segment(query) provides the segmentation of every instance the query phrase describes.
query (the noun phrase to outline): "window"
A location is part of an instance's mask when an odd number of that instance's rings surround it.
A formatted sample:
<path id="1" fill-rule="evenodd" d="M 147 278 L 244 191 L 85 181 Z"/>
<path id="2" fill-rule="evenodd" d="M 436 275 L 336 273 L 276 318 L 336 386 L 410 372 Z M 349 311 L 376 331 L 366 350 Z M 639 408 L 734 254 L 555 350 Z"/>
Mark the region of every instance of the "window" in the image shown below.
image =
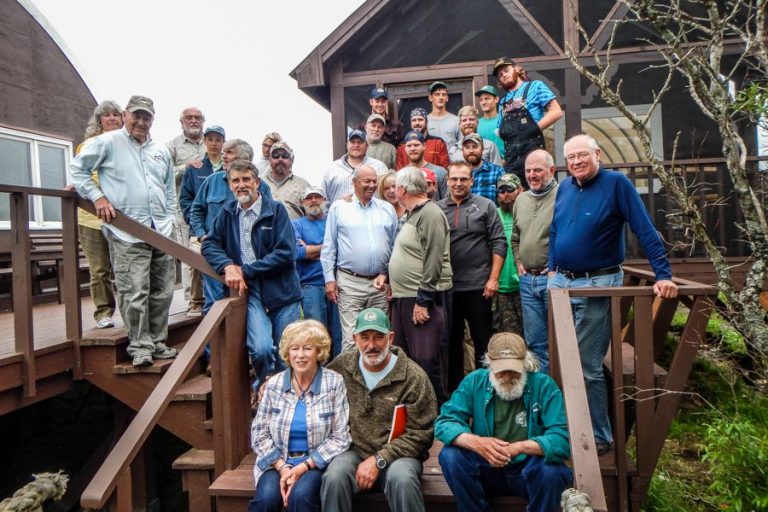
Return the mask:
<path id="1" fill-rule="evenodd" d="M 0 127 L 0 183 L 4 184 L 48 188 L 64 188 L 66 180 L 66 170 L 69 164 L 72 147 L 71 142 L 46 136 Z M 60 199 L 38 196 L 30 196 L 30 226 L 42 228 L 59 227 L 61 220 Z M 10 224 L 10 202 L 7 194 L 0 194 L 0 228 L 8 228 Z"/>

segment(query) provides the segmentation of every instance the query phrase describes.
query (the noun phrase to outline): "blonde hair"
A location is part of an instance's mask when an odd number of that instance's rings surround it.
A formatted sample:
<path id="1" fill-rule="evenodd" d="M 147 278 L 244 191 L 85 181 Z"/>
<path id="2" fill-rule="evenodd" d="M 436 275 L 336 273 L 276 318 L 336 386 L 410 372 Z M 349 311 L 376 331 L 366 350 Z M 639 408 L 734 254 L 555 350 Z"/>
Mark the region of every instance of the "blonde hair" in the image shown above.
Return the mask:
<path id="1" fill-rule="evenodd" d="M 310 342 L 318 350 L 317 359 L 319 364 L 325 363 L 330 355 L 331 340 L 327 330 L 323 324 L 315 320 L 300 320 L 291 323 L 284 329 L 279 346 L 279 355 L 285 361 L 286 365 L 290 367 L 289 356 L 289 349 L 293 344 Z"/>
<path id="2" fill-rule="evenodd" d="M 385 194 L 386 188 L 388 188 L 385 184 L 391 177 L 394 181 L 396 179 L 397 173 L 395 170 L 390 169 L 386 173 L 379 176 L 378 181 L 377 188 L 376 197 L 380 199 L 386 200 Z"/>

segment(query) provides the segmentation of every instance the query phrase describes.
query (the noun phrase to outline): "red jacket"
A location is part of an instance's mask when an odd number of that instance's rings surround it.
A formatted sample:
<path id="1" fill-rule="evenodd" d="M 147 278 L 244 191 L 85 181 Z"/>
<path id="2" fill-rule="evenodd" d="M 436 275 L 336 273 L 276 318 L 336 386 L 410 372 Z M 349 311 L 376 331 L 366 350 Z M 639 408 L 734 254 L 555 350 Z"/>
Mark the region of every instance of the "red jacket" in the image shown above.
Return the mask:
<path id="1" fill-rule="evenodd" d="M 425 148 L 424 159 L 428 162 L 447 169 L 449 162 L 447 146 L 441 138 L 431 136 L 427 136 L 425 143 Z M 396 169 L 401 169 L 409 165 L 410 162 L 406 153 L 404 142 L 397 147 L 396 160 Z"/>

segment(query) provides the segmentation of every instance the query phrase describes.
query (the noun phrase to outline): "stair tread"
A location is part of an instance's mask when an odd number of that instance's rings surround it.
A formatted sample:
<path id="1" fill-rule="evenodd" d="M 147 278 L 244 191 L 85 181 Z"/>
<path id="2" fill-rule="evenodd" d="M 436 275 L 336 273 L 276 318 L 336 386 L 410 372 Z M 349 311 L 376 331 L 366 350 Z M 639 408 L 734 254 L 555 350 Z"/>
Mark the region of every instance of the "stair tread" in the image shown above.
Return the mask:
<path id="1" fill-rule="evenodd" d="M 204 374 L 200 374 L 191 378 L 183 383 L 176 392 L 173 401 L 206 401 L 212 392 L 212 382 L 211 378 Z"/>
<path id="2" fill-rule="evenodd" d="M 634 346 L 625 342 L 622 345 L 622 369 L 624 376 L 633 375 L 635 371 L 634 367 L 635 353 Z M 655 377 L 662 377 L 667 375 L 668 371 L 654 362 L 653 369 Z M 611 362 L 612 360 L 612 353 L 609 351 L 604 359 L 604 365 L 608 374 L 610 374 L 612 370 Z"/>
<path id="3" fill-rule="evenodd" d="M 127 330 L 122 326 L 103 329 L 93 329 L 82 332 L 81 346 L 118 346 L 127 343 Z M 202 317 L 188 317 L 186 312 L 180 312 L 169 316 L 168 330 L 171 331 L 176 328 L 199 323 Z"/>
<path id="4" fill-rule="evenodd" d="M 176 470 L 209 470 L 214 468 L 214 451 L 202 449 L 192 448 L 177 458 L 173 463 L 172 467 Z"/>
<path id="5" fill-rule="evenodd" d="M 174 359 L 155 359 L 152 365 L 140 367 L 134 367 L 130 361 L 114 365 L 113 370 L 113 374 L 122 374 L 120 375 L 145 373 L 156 374 L 163 374 L 167 369 L 173 363 Z"/>

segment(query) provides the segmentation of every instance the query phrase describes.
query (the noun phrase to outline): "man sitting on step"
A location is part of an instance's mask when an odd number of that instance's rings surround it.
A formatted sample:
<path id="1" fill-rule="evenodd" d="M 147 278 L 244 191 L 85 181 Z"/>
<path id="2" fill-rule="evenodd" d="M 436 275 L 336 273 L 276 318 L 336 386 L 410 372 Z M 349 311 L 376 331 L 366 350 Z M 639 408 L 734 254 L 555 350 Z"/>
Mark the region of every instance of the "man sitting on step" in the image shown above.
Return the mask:
<path id="1" fill-rule="evenodd" d="M 489 496 L 507 495 L 522 496 L 528 500 L 528 511 L 552 512 L 559 510 L 559 498 L 572 481 L 572 472 L 562 462 L 570 456 L 566 419 L 562 395 L 556 384 L 548 375 L 536 371 L 537 363 L 520 336 L 510 333 L 497 333 L 490 340 L 484 366 L 465 377 L 458 388 L 443 406 L 435 425 L 435 436 L 445 444 L 438 458 L 444 476 L 456 499 L 457 509 L 466 512 L 490 510 Z"/>

